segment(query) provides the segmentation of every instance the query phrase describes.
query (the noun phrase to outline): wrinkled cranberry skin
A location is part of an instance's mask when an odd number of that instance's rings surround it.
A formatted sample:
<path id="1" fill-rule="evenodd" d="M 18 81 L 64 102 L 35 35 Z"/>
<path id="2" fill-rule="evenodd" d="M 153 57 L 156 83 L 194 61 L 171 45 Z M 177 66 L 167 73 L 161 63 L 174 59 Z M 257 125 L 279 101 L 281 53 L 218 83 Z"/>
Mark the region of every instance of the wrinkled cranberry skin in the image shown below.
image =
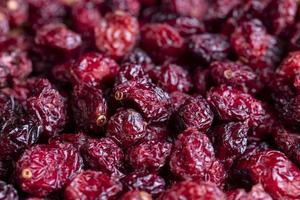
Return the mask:
<path id="1" fill-rule="evenodd" d="M 205 0 L 189 0 L 185 1 L 177 0 L 163 0 L 163 4 L 170 10 L 180 15 L 192 17 L 194 17 L 200 20 L 202 20 L 204 17 L 207 11 L 208 7 L 208 2 Z"/>
<path id="2" fill-rule="evenodd" d="M 72 31 L 67 28 L 64 24 L 58 23 L 51 23 L 41 27 L 37 32 L 35 39 L 35 43 L 46 49 L 47 48 L 52 48 L 56 50 L 59 50 L 65 53 L 70 53 L 75 50 L 81 45 L 82 41 L 80 35 L 79 35 Z"/>
<path id="3" fill-rule="evenodd" d="M 84 144 L 81 148 L 81 153 L 84 159 L 88 165 L 91 169 L 99 170 L 110 174 L 116 172 L 121 167 L 123 163 L 124 155 L 122 150 L 112 139 L 108 138 L 102 138 L 98 139 L 89 139 L 86 144 Z"/>
<path id="4" fill-rule="evenodd" d="M 99 132 L 106 123 L 108 119 L 107 112 L 107 104 L 105 98 L 104 98 L 101 90 L 96 88 L 83 85 L 76 85 L 73 89 L 72 97 L 73 95 L 72 103 L 73 115 L 76 126 L 80 129 L 84 131 Z"/>
<path id="5" fill-rule="evenodd" d="M 17 27 L 25 23 L 28 19 L 28 5 L 27 1 L 19 0 L 5 0 L 0 3 L 0 7 L 2 7 L 9 17 L 9 21 L 10 23 L 13 27 Z"/>
<path id="6" fill-rule="evenodd" d="M 140 0 L 108 0 L 106 3 L 109 8 L 113 11 L 121 10 L 130 13 L 132 15 L 137 16 L 139 13 L 141 5 L 140 4 Z"/>
<path id="7" fill-rule="evenodd" d="M 11 200 L 17 200 L 19 199 L 17 191 L 12 185 L 8 184 L 3 181 L 0 181 L 0 198 L 4 200 L 4 199 Z"/>
<path id="8" fill-rule="evenodd" d="M 172 173 L 181 179 L 186 180 L 193 179 L 198 180 L 204 178 L 204 174 L 212 165 L 215 158 L 214 150 L 212 145 L 209 139 L 205 134 L 201 133 L 195 129 L 189 128 L 177 137 L 170 159 L 170 166 Z"/>
<path id="9" fill-rule="evenodd" d="M 122 190 L 122 184 L 117 180 L 102 172 L 98 171 L 93 171 L 87 170 L 89 171 L 83 171 L 76 176 L 72 181 L 67 184 L 64 192 L 64 196 L 66 200 L 85 199 L 104 199 L 111 200 L 116 199 L 116 197 Z"/>
<path id="10" fill-rule="evenodd" d="M 257 79 L 258 79 L 257 75 L 251 67 L 239 63 L 235 63 L 230 61 L 214 61 L 210 66 L 211 72 L 211 76 L 215 83 L 218 85 L 224 84 L 229 85 L 242 91 L 248 93 L 254 94 L 258 92 L 261 87 L 258 82 Z"/>
<path id="11" fill-rule="evenodd" d="M 207 181 L 214 183 L 220 188 L 223 189 L 226 182 L 227 177 L 228 175 L 227 170 L 225 164 L 224 165 L 222 161 L 216 159 L 212 164 L 211 168 L 206 172 L 204 180 Z"/>
<path id="12" fill-rule="evenodd" d="M 152 60 L 148 54 L 146 52 L 139 48 L 135 48 L 128 54 L 124 57 L 123 62 L 123 63 L 127 63 L 143 64 L 147 66 L 147 65 L 151 66 L 152 64 Z"/>
<path id="13" fill-rule="evenodd" d="M 285 104 L 282 108 L 280 108 L 281 113 L 280 114 L 281 119 L 283 119 L 285 124 L 287 125 L 291 125 L 297 127 L 299 127 L 298 126 L 300 119 L 300 97 L 299 95 L 294 98 L 290 99 L 290 101 Z"/>
<path id="14" fill-rule="evenodd" d="M 25 151 L 17 162 L 16 167 L 16 175 L 19 186 L 23 191 L 36 196 L 40 197 L 44 197 L 52 192 L 63 188 L 68 180 L 69 180 L 77 173 L 81 170 L 82 166 L 82 160 L 79 154 L 75 148 L 71 145 L 65 144 L 60 144 L 59 146 L 41 145 L 37 145 Z M 24 174 L 24 170 L 29 170 L 30 175 Z"/>
<path id="15" fill-rule="evenodd" d="M 193 89 L 197 94 L 201 94 L 201 95 L 205 96 L 207 91 L 208 91 L 211 85 L 210 75 L 210 71 L 209 69 L 205 69 L 197 68 L 193 74 L 192 81 L 193 85 Z"/>
<path id="16" fill-rule="evenodd" d="M 151 79 L 165 90 L 170 93 L 175 91 L 188 92 L 191 88 L 191 79 L 187 71 L 181 67 L 175 64 L 168 64 L 158 68 L 154 69 L 150 71 L 150 75 Z"/>
<path id="17" fill-rule="evenodd" d="M 67 144 L 71 144 L 79 151 L 82 146 L 88 142 L 89 138 L 89 136 L 82 132 L 78 132 L 80 133 L 72 134 L 63 134 L 50 138 L 48 142 L 51 145 Z"/>
<path id="18" fill-rule="evenodd" d="M 159 176 L 155 173 L 135 172 L 133 172 L 125 177 L 121 180 L 124 185 L 125 189 L 124 187 L 125 190 L 130 190 L 137 189 L 145 191 L 154 196 L 157 196 L 162 193 L 165 189 L 165 182 L 163 178 Z"/>
<path id="19" fill-rule="evenodd" d="M 119 101 L 119 102 L 135 108 L 140 111 L 145 119 L 149 122 L 154 122 L 152 123 L 161 122 L 166 122 L 169 118 L 171 114 L 171 101 L 169 95 L 163 90 L 150 82 L 146 82 L 142 80 L 137 81 L 133 80 L 134 81 L 128 81 L 118 85 L 114 88 L 113 92 L 115 100 Z"/>
<path id="20" fill-rule="evenodd" d="M 262 22 L 257 19 L 252 19 L 254 20 L 247 21 L 241 24 L 241 26 L 237 27 L 231 36 L 231 44 L 236 53 L 239 57 L 241 61 L 246 63 L 250 65 L 254 69 L 260 68 L 273 67 L 279 60 L 279 56 L 280 54 L 277 40 L 272 36 L 267 33 L 265 28 L 262 23 Z"/>
<path id="21" fill-rule="evenodd" d="M 117 12 L 107 14 L 104 20 L 101 20 L 99 25 L 95 29 L 95 33 L 96 45 L 100 51 L 106 55 L 116 59 L 120 59 L 132 50 L 137 40 L 138 35 L 139 31 L 139 25 L 137 20 L 135 17 L 131 16 L 127 13 L 120 11 L 115 11 Z"/>
<path id="22" fill-rule="evenodd" d="M 207 101 L 202 96 L 198 96 L 196 97 L 192 97 L 186 100 L 183 105 L 180 106 L 177 113 L 175 114 L 177 119 L 177 128 L 182 131 L 188 128 L 194 127 L 195 128 L 199 130 L 204 132 L 208 129 L 209 129 L 213 121 L 214 117 L 214 115 Z"/>
<path id="23" fill-rule="evenodd" d="M 162 142 L 153 140 L 151 141 L 145 142 L 137 145 L 133 147 L 129 150 L 128 159 L 130 164 L 135 171 L 157 171 L 162 167 L 165 165 L 166 161 L 169 156 L 171 152 L 171 150 L 172 144 L 167 142 Z"/>
<path id="24" fill-rule="evenodd" d="M 215 145 L 216 156 L 221 159 L 225 159 L 228 158 L 242 155 L 246 150 L 247 146 L 247 136 L 249 129 L 247 125 L 247 124 L 239 122 L 230 122 L 230 123 L 222 125 L 221 125 L 214 130 L 214 134 L 216 138 Z"/>
<path id="25" fill-rule="evenodd" d="M 125 147 L 128 147 L 133 144 L 136 143 L 143 138 L 146 134 L 146 126 L 147 124 L 139 113 L 132 109 L 121 109 L 115 113 L 110 119 L 107 126 L 107 130 L 106 134 L 107 136 L 112 138 L 118 142 L 118 144 L 120 144 Z"/>
<path id="26" fill-rule="evenodd" d="M 101 54 L 93 52 L 89 53 L 87 53 L 81 56 L 71 65 L 70 72 L 73 83 L 84 84 L 95 87 L 100 87 L 102 83 L 110 83 L 112 82 L 119 71 L 119 67 L 117 63 L 112 59 L 108 58 Z"/>
<path id="27" fill-rule="evenodd" d="M 39 124 L 42 126 L 43 130 L 42 129 L 43 136 L 47 138 L 55 135 L 63 129 L 66 122 L 66 107 L 65 100 L 56 89 L 54 89 L 47 79 L 39 79 L 35 84 L 35 88 L 39 88 L 34 95 L 28 98 L 26 104 L 28 111 L 32 117 L 37 119 Z"/>
<path id="28" fill-rule="evenodd" d="M 152 200 L 152 199 L 151 195 L 146 192 L 138 190 L 132 190 L 130 191 L 129 191 L 123 195 L 122 196 L 120 199 L 121 200 Z"/>
<path id="29" fill-rule="evenodd" d="M 170 134 L 169 130 L 168 129 L 167 125 L 152 124 L 148 124 L 147 126 L 146 135 L 142 140 L 145 141 L 153 141 L 151 140 L 160 141 L 165 141 Z"/>
<path id="30" fill-rule="evenodd" d="M 260 200 L 272 200 L 272 198 L 269 194 L 265 192 L 264 188 L 259 184 L 257 184 L 253 186 L 250 192 L 247 193 L 244 189 L 238 189 L 230 191 L 229 190 L 226 194 L 227 196 L 227 200 L 251 200 L 255 199 Z"/>
<path id="31" fill-rule="evenodd" d="M 193 98 L 191 96 L 185 93 L 179 92 L 174 92 L 169 96 L 171 96 L 171 100 L 173 109 L 175 112 L 180 108 L 180 106 L 184 104 L 186 100 L 191 99 L 189 98 Z"/>
<path id="32" fill-rule="evenodd" d="M 150 79 L 146 74 L 144 68 L 145 65 L 144 64 L 132 63 L 124 63 L 126 64 L 121 65 L 119 74 L 117 78 L 117 84 L 123 83 L 127 81 L 133 80 L 146 79 L 144 80 L 150 81 Z"/>
<path id="33" fill-rule="evenodd" d="M 249 171 L 252 179 L 256 183 L 261 183 L 266 191 L 275 199 L 295 199 L 299 198 L 300 194 L 299 192 L 300 182 L 299 174 L 300 172 L 299 168 L 294 164 L 282 153 L 278 151 L 272 150 L 267 150 L 258 152 L 251 156 L 247 159 L 240 162 L 238 166 L 239 169 L 244 169 Z"/>
<path id="34" fill-rule="evenodd" d="M 163 193 L 163 194 L 160 198 L 160 200 L 171 200 L 192 199 L 198 199 L 213 200 L 217 200 L 217 199 L 221 200 L 225 200 L 226 198 L 225 194 L 214 184 L 209 182 L 200 182 L 200 183 L 189 181 L 183 181 L 174 185 Z"/>
<path id="35" fill-rule="evenodd" d="M 189 52 L 193 55 L 194 58 L 201 62 L 206 63 L 206 64 L 216 60 L 222 60 L 226 59 L 230 51 L 230 44 L 226 36 L 225 36 L 218 34 L 211 34 L 206 33 L 202 34 L 196 35 L 191 36 L 188 42 L 188 48 Z"/>
<path id="36" fill-rule="evenodd" d="M 184 40 L 180 35 L 177 30 L 170 26 L 171 25 L 156 23 L 158 24 L 147 24 L 141 28 L 141 44 L 144 50 L 150 55 L 151 55 L 154 60 L 158 62 L 162 62 L 166 60 L 173 60 L 182 54 L 185 48 L 184 41 Z"/>

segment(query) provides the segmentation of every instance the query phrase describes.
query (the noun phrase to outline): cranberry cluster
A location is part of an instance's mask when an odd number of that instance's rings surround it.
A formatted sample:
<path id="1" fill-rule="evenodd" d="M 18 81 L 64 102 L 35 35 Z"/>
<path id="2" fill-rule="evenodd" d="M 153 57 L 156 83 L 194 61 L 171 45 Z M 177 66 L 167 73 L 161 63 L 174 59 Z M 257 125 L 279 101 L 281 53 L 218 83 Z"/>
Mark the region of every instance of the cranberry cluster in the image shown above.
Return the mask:
<path id="1" fill-rule="evenodd" d="M 296 0 L 0 0 L 0 199 L 7 200 L 176 200 L 282 200 L 300 199 L 300 3 Z"/>

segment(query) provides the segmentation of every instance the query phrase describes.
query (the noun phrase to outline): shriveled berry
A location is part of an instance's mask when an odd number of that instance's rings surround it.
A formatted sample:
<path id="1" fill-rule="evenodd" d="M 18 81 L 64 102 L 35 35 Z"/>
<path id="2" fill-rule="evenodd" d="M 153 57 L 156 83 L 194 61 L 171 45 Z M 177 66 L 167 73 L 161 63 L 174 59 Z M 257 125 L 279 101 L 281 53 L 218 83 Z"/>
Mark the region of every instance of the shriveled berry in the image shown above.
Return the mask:
<path id="1" fill-rule="evenodd" d="M 300 119 L 300 97 L 299 95 L 294 98 L 290 99 L 290 101 L 285 104 L 280 110 L 281 111 L 280 116 L 283 120 L 285 124 L 290 125 L 297 127 L 299 123 Z"/>
<path id="2" fill-rule="evenodd" d="M 165 141 L 170 134 L 169 129 L 168 131 L 167 125 L 151 124 L 149 124 L 147 125 L 146 136 L 141 140 L 146 141 L 153 141 L 151 140 L 160 141 Z"/>
<path id="3" fill-rule="evenodd" d="M 265 191 L 261 184 L 257 184 L 253 186 L 250 192 L 247 193 L 244 189 L 238 189 L 231 191 L 227 192 L 227 200 L 254 200 L 252 199 L 261 200 L 272 200 L 272 197 L 266 192 Z"/>
<path id="4" fill-rule="evenodd" d="M 162 193 L 165 189 L 165 182 L 163 178 L 159 176 L 155 173 L 135 172 L 133 172 L 125 177 L 121 180 L 124 185 L 125 188 L 123 189 L 128 190 L 138 189 L 147 192 L 152 195 L 155 196 L 157 196 Z"/>
<path id="5" fill-rule="evenodd" d="M 181 92 L 174 92 L 169 96 L 171 96 L 171 100 L 174 112 L 175 111 L 177 111 L 180 106 L 184 104 L 186 100 L 191 99 L 189 98 L 193 98 L 191 96 L 185 93 Z"/>
<path id="6" fill-rule="evenodd" d="M 130 191 L 129 191 L 123 195 L 122 196 L 120 199 L 121 200 L 152 200 L 152 198 L 150 194 L 146 192 L 138 190 L 132 190 Z"/>
<path id="7" fill-rule="evenodd" d="M 300 57 L 300 51 L 296 51 L 294 52 L 290 52 L 277 69 L 276 73 L 286 79 L 288 79 L 292 82 L 295 78 L 296 75 L 300 74 L 300 63 L 299 65 Z"/>
<path id="8" fill-rule="evenodd" d="M 225 200 L 226 198 L 225 194 L 214 184 L 209 182 L 200 182 L 200 183 L 189 181 L 185 181 L 175 184 L 169 189 L 164 192 L 160 199 L 163 200 L 174 200 L 189 199 L 193 199 L 218 200 Z"/>
<path id="9" fill-rule="evenodd" d="M 120 71 L 118 76 L 117 79 L 117 83 L 123 83 L 127 81 L 134 80 L 145 79 L 146 81 L 150 81 L 149 77 L 146 74 L 144 68 L 145 65 L 144 64 L 134 63 L 126 63 L 122 65 L 121 66 Z"/>
<path id="10" fill-rule="evenodd" d="M 64 193 L 64 197 L 66 200 L 87 199 L 85 200 L 100 199 L 104 199 L 111 200 L 116 199 L 117 195 L 122 191 L 122 185 L 119 181 L 112 177 L 102 172 L 98 171 L 93 171 L 87 170 L 89 171 L 84 171 L 75 176 L 75 178 L 67 184 Z"/>
<path id="11" fill-rule="evenodd" d="M 17 200 L 19 199 L 17 191 L 13 186 L 13 185 L 8 184 L 3 181 L 0 181 L 0 199 L 7 200 Z"/>
<path id="12" fill-rule="evenodd" d="M 107 123 L 108 119 L 107 112 L 107 104 L 105 98 L 104 98 L 101 90 L 96 88 L 84 85 L 76 85 L 73 89 L 72 101 L 73 115 L 75 122 L 77 127 L 85 131 L 99 132 L 103 126 Z"/>
<path id="13" fill-rule="evenodd" d="M 197 68 L 193 74 L 192 80 L 194 88 L 193 90 L 198 94 L 205 96 L 207 91 L 208 91 L 211 85 L 210 75 L 210 71 L 209 69 L 205 69 Z"/>
<path id="14" fill-rule="evenodd" d="M 192 97 L 186 100 L 179 108 L 175 115 L 176 115 L 177 121 L 177 129 L 181 131 L 191 127 L 193 127 L 199 130 L 204 132 L 208 129 L 209 129 L 213 121 L 214 117 L 214 115 L 207 101 L 202 96 L 198 96 L 196 97 Z"/>
<path id="15" fill-rule="evenodd" d="M 140 2 L 140 0 L 110 0 L 106 1 L 107 6 L 111 9 L 109 10 L 115 11 L 120 10 L 125 11 L 131 14 L 132 15 L 138 15 L 141 7 Z"/>
<path id="16" fill-rule="evenodd" d="M 137 40 L 138 35 L 139 31 L 139 25 L 136 18 L 127 13 L 120 11 L 115 11 L 117 12 L 107 14 L 104 20 L 101 20 L 99 25 L 95 29 L 95 33 L 96 45 L 101 52 L 108 56 L 110 56 L 116 59 L 122 58 L 124 56 L 132 50 Z"/>
<path id="17" fill-rule="evenodd" d="M 146 134 L 146 125 L 147 125 L 143 118 L 139 113 L 132 109 L 122 109 L 118 111 L 117 111 L 110 119 L 107 126 L 107 131 L 106 133 L 108 137 L 112 137 L 114 139 L 120 144 L 125 147 L 128 147 L 133 144 L 136 143 L 143 138 Z"/>
<path id="18" fill-rule="evenodd" d="M 124 57 L 123 62 L 124 63 L 130 63 L 143 64 L 147 66 L 150 65 L 151 67 L 152 63 L 152 60 L 146 52 L 139 48 L 135 48 L 128 54 Z"/>
<path id="19" fill-rule="evenodd" d="M 145 170 L 154 171 L 158 171 L 159 169 L 165 165 L 166 161 L 169 156 L 171 152 L 171 150 L 172 144 L 167 142 L 162 142 L 153 140 L 151 141 L 145 142 L 137 145 L 131 148 L 128 155 L 129 162 L 133 169 L 137 171 L 147 171 Z"/>
<path id="20" fill-rule="evenodd" d="M 73 134 L 67 133 L 69 134 L 63 134 L 50 138 L 48 142 L 51 145 L 67 144 L 71 144 L 78 150 L 80 150 L 81 147 L 89 141 L 90 137 L 86 134 L 82 132 L 78 132 L 80 133 Z"/>
<path id="21" fill-rule="evenodd" d="M 150 55 L 158 62 L 162 62 L 166 60 L 173 60 L 180 56 L 183 52 L 185 48 L 184 41 L 184 40 L 180 35 L 178 31 L 169 25 L 165 24 L 161 24 L 157 23 L 158 24 L 148 24 L 142 27 L 141 32 L 141 40 L 143 49 Z"/>
<path id="22" fill-rule="evenodd" d="M 119 71 L 119 67 L 117 63 L 112 59 L 108 58 L 101 54 L 93 52 L 92 52 L 81 55 L 72 65 L 71 64 L 70 71 L 71 77 L 74 83 L 85 84 L 90 86 L 99 87 L 104 83 L 109 83 L 113 82 L 115 77 L 118 73 Z"/>
<path id="23" fill-rule="evenodd" d="M 153 84 L 148 82 L 143 81 L 139 81 L 131 80 L 133 81 L 128 81 L 118 85 L 114 88 L 113 92 L 115 100 L 123 103 L 133 107 L 140 111 L 143 115 L 144 118 L 150 122 L 164 122 L 168 120 L 171 114 L 171 104 L 169 95 L 165 91 Z"/>
<path id="24" fill-rule="evenodd" d="M 191 79 L 187 71 L 181 67 L 175 64 L 167 64 L 160 67 L 156 68 L 151 71 L 150 70 L 150 75 L 151 79 L 165 90 L 170 93 L 175 91 L 188 92 L 191 88 Z"/>
<path id="25" fill-rule="evenodd" d="M 212 165 L 210 169 L 206 172 L 204 180 L 207 181 L 214 183 L 220 188 L 224 188 L 228 174 L 226 168 L 225 164 L 223 164 L 223 162 L 219 160 L 215 160 Z"/>
<path id="26" fill-rule="evenodd" d="M 43 197 L 53 192 L 63 188 L 67 182 L 72 178 L 81 170 L 82 166 L 82 160 L 79 154 L 75 148 L 71 145 L 66 144 L 58 146 L 42 145 L 37 145 L 25 151 L 18 161 L 16 165 L 16 175 L 19 187 L 25 192 L 39 197 Z"/>
<path id="27" fill-rule="evenodd" d="M 197 129 L 189 128 L 177 137 L 170 160 L 170 167 L 173 174 L 180 178 L 185 180 L 194 179 L 198 180 L 204 178 L 204 174 L 206 170 L 210 169 L 215 159 L 214 149 L 208 137 L 204 134 L 198 131 Z"/>

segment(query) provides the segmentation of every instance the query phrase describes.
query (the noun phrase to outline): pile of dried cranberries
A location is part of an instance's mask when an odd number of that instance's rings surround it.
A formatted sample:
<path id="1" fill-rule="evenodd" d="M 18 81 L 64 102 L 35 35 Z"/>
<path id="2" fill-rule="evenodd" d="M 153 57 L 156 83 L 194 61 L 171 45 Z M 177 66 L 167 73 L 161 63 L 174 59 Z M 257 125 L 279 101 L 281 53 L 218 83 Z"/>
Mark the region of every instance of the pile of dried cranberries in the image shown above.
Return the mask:
<path id="1" fill-rule="evenodd" d="M 0 0 L 0 200 L 226 200 L 285 200 L 300 199 L 300 3 L 296 0 Z"/>

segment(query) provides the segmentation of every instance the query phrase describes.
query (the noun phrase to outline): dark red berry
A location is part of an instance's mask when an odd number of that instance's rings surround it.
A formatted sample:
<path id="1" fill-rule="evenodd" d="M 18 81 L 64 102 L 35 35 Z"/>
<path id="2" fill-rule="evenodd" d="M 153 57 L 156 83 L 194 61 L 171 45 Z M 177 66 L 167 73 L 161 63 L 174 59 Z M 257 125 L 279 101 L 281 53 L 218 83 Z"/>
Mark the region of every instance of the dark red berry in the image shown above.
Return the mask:
<path id="1" fill-rule="evenodd" d="M 19 199 L 17 191 L 13 186 L 13 185 L 8 184 L 3 181 L 0 181 L 0 198 L 4 200 L 17 200 Z"/>
<path id="2" fill-rule="evenodd" d="M 210 169 L 206 172 L 204 180 L 207 181 L 214 183 L 220 188 L 224 188 L 228 174 L 226 168 L 225 164 L 223 164 L 223 162 L 219 160 L 215 160 L 212 165 Z"/>
<path id="3" fill-rule="evenodd" d="M 122 191 L 122 185 L 119 181 L 112 177 L 102 172 L 93 171 L 87 170 L 89 171 L 84 171 L 80 173 L 71 181 L 67 184 L 64 193 L 64 197 L 66 200 L 85 199 L 104 199 L 111 200 L 116 199 L 117 195 Z"/>
<path id="4" fill-rule="evenodd" d="M 209 69 L 205 69 L 197 68 L 193 74 L 192 80 L 193 82 L 194 90 L 197 94 L 201 94 L 201 95 L 205 96 L 207 91 L 208 91 L 211 85 L 210 76 L 210 71 Z"/>
<path id="5" fill-rule="evenodd" d="M 63 134 L 50 138 L 48 142 L 51 145 L 67 144 L 71 144 L 78 150 L 80 150 L 81 147 L 89 141 L 90 137 L 86 134 L 82 132 L 78 132 L 80 133 L 72 134 Z"/>
<path id="6" fill-rule="evenodd" d="M 238 189 L 230 191 L 226 193 L 227 195 L 227 200 L 251 200 L 255 199 L 260 200 L 272 200 L 272 197 L 267 193 L 265 191 L 261 184 L 257 184 L 252 187 L 251 191 L 247 193 L 244 189 Z"/>
<path id="7" fill-rule="evenodd" d="M 118 111 L 110 118 L 110 119 L 107 126 L 107 131 L 106 133 L 108 137 L 112 137 L 114 139 L 120 144 L 125 147 L 128 147 L 133 144 L 144 138 L 146 134 L 146 126 L 147 124 L 139 113 L 132 109 L 122 109 Z"/>
<path id="8" fill-rule="evenodd" d="M 138 190 L 133 190 L 129 191 L 123 195 L 122 196 L 120 199 L 121 200 L 153 200 L 150 194 L 146 192 Z"/>
<path id="9" fill-rule="evenodd" d="M 144 69 L 145 65 L 144 64 L 134 63 L 126 63 L 122 65 L 121 65 L 119 74 L 117 78 L 117 82 L 118 84 L 133 80 L 145 79 L 145 81 L 150 81 L 150 79 L 146 73 Z"/>
<path id="10" fill-rule="evenodd" d="M 104 20 L 101 20 L 99 25 L 95 28 L 95 34 L 96 44 L 99 50 L 106 55 L 117 59 L 121 58 L 131 51 L 136 43 L 139 32 L 139 25 L 136 18 L 127 13 L 120 11 L 115 11 L 117 12 L 107 14 Z"/>
<path id="11" fill-rule="evenodd" d="M 149 69 L 148 68 L 148 64 L 151 68 L 152 64 L 152 60 L 146 52 L 139 48 L 135 48 L 128 54 L 124 57 L 123 62 L 123 63 L 127 63 L 144 64 L 147 68 L 145 69 Z"/>
<path id="12" fill-rule="evenodd" d="M 0 3 L 0 7 L 2 7 L 5 11 L 9 17 L 10 24 L 15 27 L 17 27 L 23 25 L 28 19 L 28 5 L 27 1 L 19 0 L 5 0 Z"/>
<path id="13" fill-rule="evenodd" d="M 143 139 L 143 141 L 149 141 L 153 140 L 160 141 L 165 141 L 170 134 L 169 129 L 168 131 L 167 125 L 152 124 L 148 124 L 147 126 L 146 135 Z"/>
<path id="14" fill-rule="evenodd" d="M 37 145 L 25 151 L 18 161 L 16 167 L 16 177 L 18 181 L 18 185 L 23 191 L 36 196 L 43 197 L 53 192 L 63 188 L 67 182 L 72 178 L 81 170 L 82 166 L 82 160 L 79 155 L 76 149 L 71 145 L 66 144 L 62 144 L 59 146 L 41 145 Z"/>
<path id="15" fill-rule="evenodd" d="M 141 7 L 140 2 L 140 0 L 108 0 L 106 3 L 109 8 L 113 11 L 120 10 L 125 11 L 131 14 L 132 15 L 138 15 Z"/>

